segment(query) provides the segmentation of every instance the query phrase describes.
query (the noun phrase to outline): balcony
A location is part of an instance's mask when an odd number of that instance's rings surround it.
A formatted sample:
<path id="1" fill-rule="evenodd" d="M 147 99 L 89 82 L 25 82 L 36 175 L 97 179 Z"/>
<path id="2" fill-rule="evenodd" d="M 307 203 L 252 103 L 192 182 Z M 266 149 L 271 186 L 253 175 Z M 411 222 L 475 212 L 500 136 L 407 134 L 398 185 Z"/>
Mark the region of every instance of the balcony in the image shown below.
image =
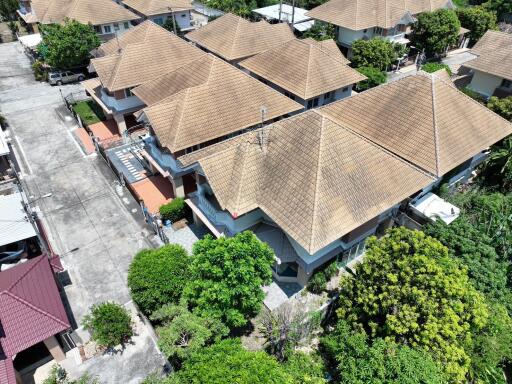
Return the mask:
<path id="1" fill-rule="evenodd" d="M 173 175 L 176 175 L 183 171 L 183 170 L 178 164 L 176 160 L 172 155 L 161 150 L 158 145 L 155 137 L 151 136 L 144 139 L 145 147 L 146 152 L 149 154 L 162 169 L 169 172 Z"/>
<path id="2" fill-rule="evenodd" d="M 111 109 L 116 110 L 114 111 L 121 112 L 126 111 L 131 109 L 142 108 L 144 105 L 142 101 L 135 96 L 127 97 L 123 99 L 119 99 L 119 100 L 114 97 L 108 95 L 103 88 L 101 91 L 101 99 L 104 104 Z"/>

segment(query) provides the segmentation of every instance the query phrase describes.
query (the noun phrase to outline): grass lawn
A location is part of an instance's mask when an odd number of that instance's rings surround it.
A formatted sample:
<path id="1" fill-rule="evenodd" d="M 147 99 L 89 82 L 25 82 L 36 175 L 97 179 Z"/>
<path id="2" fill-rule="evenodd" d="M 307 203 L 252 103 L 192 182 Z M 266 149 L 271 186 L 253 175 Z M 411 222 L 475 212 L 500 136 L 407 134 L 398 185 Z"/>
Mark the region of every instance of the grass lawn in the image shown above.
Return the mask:
<path id="1" fill-rule="evenodd" d="M 86 125 L 88 125 L 96 123 L 100 121 L 105 120 L 104 114 L 100 107 L 91 100 L 86 100 L 88 101 L 83 101 L 79 102 L 73 106 L 73 110 L 79 115 L 82 121 Z"/>

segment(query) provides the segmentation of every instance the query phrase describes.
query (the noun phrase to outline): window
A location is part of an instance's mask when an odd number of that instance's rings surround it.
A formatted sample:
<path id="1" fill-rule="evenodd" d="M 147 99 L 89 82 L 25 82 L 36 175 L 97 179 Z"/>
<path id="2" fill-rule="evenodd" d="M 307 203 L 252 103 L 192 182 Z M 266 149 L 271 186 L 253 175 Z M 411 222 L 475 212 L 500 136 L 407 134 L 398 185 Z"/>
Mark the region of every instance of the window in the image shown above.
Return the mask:
<path id="1" fill-rule="evenodd" d="M 367 29 L 365 29 L 364 28 L 363 33 L 367 33 Z"/>
<path id="2" fill-rule="evenodd" d="M 103 25 L 104 33 L 111 33 L 111 27 L 109 25 L 105 25 L 104 27 Z"/>
<path id="3" fill-rule="evenodd" d="M 333 92 L 328 92 L 324 94 L 324 101 L 326 101 L 330 100 L 333 95 Z"/>
<path id="4" fill-rule="evenodd" d="M 156 18 L 153 20 L 156 24 L 161 25 L 165 24 L 164 23 L 163 18 L 161 17 L 157 17 L 159 18 Z"/>
<path id="5" fill-rule="evenodd" d="M 503 79 L 502 84 L 501 82 L 501 87 L 506 88 L 512 88 L 512 81 L 507 79 Z"/>
<path id="6" fill-rule="evenodd" d="M 347 92 L 349 89 L 349 87 L 346 87 L 342 89 L 342 92 Z"/>
<path id="7" fill-rule="evenodd" d="M 103 33 L 102 32 L 101 26 L 94 26 L 94 31 L 99 34 Z"/>
<path id="8" fill-rule="evenodd" d="M 400 32 L 406 32 L 407 26 L 404 24 L 399 24 L 397 27 L 397 31 Z"/>
<path id="9" fill-rule="evenodd" d="M 130 91 L 134 88 L 132 87 L 125 89 L 125 96 L 128 97 L 133 96 L 133 93 Z"/>
<path id="10" fill-rule="evenodd" d="M 181 17 L 184 18 L 188 15 L 185 14 L 181 14 Z"/>
<path id="11" fill-rule="evenodd" d="M 129 22 L 124 22 L 124 29 L 129 29 L 130 25 Z"/>
<path id="12" fill-rule="evenodd" d="M 362 241 L 354 245 L 348 250 L 337 256 L 337 262 L 339 267 L 344 267 L 353 260 L 360 256 L 364 253 L 365 249 L 365 240 Z"/>
<path id="13" fill-rule="evenodd" d="M 319 102 L 319 98 L 317 96 L 316 98 L 308 100 L 307 105 L 307 107 L 308 109 L 313 108 L 318 106 Z"/>
<path id="14" fill-rule="evenodd" d="M 290 277 L 292 278 L 297 277 L 298 273 L 298 264 L 295 262 L 283 262 L 280 264 L 278 264 L 277 261 L 274 265 L 274 269 L 275 273 L 279 276 L 286 277 Z"/>
<path id="15" fill-rule="evenodd" d="M 374 27 L 373 30 L 374 34 L 377 35 L 381 35 L 383 31 L 384 30 L 380 27 Z"/>
<path id="16" fill-rule="evenodd" d="M 120 28 L 118 23 L 115 23 L 113 24 L 114 28 L 115 31 L 119 31 Z"/>

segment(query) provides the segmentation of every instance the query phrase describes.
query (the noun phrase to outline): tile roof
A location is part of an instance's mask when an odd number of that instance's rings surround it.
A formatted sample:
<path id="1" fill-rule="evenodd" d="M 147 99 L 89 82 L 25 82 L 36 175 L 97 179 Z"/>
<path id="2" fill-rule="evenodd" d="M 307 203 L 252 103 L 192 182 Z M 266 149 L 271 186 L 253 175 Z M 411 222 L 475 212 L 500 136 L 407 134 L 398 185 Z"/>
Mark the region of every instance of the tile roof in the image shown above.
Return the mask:
<path id="1" fill-rule="evenodd" d="M 134 38 L 134 34 L 130 35 L 124 42 L 120 52 L 91 60 L 91 64 L 98 74 L 103 86 L 109 90 L 114 91 L 136 86 L 182 66 L 205 55 L 204 52 L 148 20 L 133 29 L 141 28 L 142 33 L 137 34 L 138 38 Z M 160 28 L 160 33 L 147 31 L 148 29 Z M 111 52 L 113 46 L 109 45 L 106 49 Z M 148 27 L 148 23 L 153 25 Z M 145 36 L 144 40 L 140 36 Z"/>
<path id="2" fill-rule="evenodd" d="M 470 68 L 507 79 L 512 80 L 512 34 L 496 31 L 489 30 L 484 35 L 475 45 L 470 52 L 478 56 L 478 57 L 468 62 L 464 63 L 464 66 Z"/>
<path id="3" fill-rule="evenodd" d="M 329 119 L 314 110 L 311 110 L 246 134 L 228 143 L 221 143 L 218 151 L 207 152 L 200 151 L 205 157 L 197 159 L 221 207 L 228 210 L 235 217 L 259 207 L 310 254 L 314 253 L 385 211 L 434 181 L 432 177 L 359 135 Z"/>
<path id="4" fill-rule="evenodd" d="M 395 26 L 406 14 L 414 15 L 421 12 L 430 11 L 445 7 L 453 7 L 451 0 L 331 0 L 307 12 L 307 16 L 352 30 L 361 30 L 374 27 L 391 28 Z"/>
<path id="5" fill-rule="evenodd" d="M 342 125 L 362 135 L 412 163 L 437 176 L 441 176 L 488 147 L 512 133 L 512 124 L 464 94 L 438 76 L 421 72 L 416 75 L 406 77 L 400 80 L 380 86 L 320 108 L 319 112 Z"/>
<path id="6" fill-rule="evenodd" d="M 367 78 L 344 63 L 347 61 L 339 50 L 336 57 L 332 50 L 324 50 L 321 45 L 302 40 L 294 39 L 251 57 L 239 63 L 240 66 L 275 84 L 301 98 L 305 100 L 354 84 Z"/>
<path id="7" fill-rule="evenodd" d="M 3 331 L 0 335 L 0 346 L 5 356 L 10 357 L 47 338 L 71 327 L 70 326 L 50 264 L 47 256 L 43 255 L 25 262 L 7 270 L 0 272 L 0 321 Z"/>
<path id="8" fill-rule="evenodd" d="M 66 18 L 73 19 L 85 24 L 90 23 L 93 25 L 99 25 L 114 22 L 120 22 L 140 19 L 140 17 L 122 6 L 111 0 L 32 0 L 32 6 L 40 23 L 45 24 L 58 23 L 62 23 Z"/>
<path id="9" fill-rule="evenodd" d="M 200 28 L 185 35 L 188 40 L 192 41 L 213 53 L 229 61 L 243 59 L 268 49 L 295 38 L 292 31 L 287 23 L 274 24 L 270 24 L 265 21 L 253 22 L 248 21 L 238 16 L 228 13 L 211 22 Z"/>
<path id="10" fill-rule="evenodd" d="M 333 39 L 329 39 L 320 41 L 315 40 L 312 38 L 306 38 L 301 40 L 307 42 L 321 48 L 325 53 L 331 53 L 334 57 L 339 59 L 345 64 L 350 64 L 350 62 L 342 53 L 340 57 L 341 52 L 337 44 Z"/>
<path id="11" fill-rule="evenodd" d="M 144 100 L 161 100 L 144 109 L 143 112 L 158 137 L 161 144 L 174 152 L 227 135 L 261 123 L 261 106 L 266 108 L 265 121 L 302 109 L 302 105 L 297 103 L 222 60 L 208 54 L 199 60 L 153 81 L 150 85 L 134 89 L 134 93 Z M 160 96 L 167 96 L 162 101 Z"/>
<path id="12" fill-rule="evenodd" d="M 169 8 L 174 12 L 193 9 L 192 5 L 191 0 L 124 0 L 123 3 L 132 9 L 146 16 L 150 16 L 164 14 L 171 12 Z"/>

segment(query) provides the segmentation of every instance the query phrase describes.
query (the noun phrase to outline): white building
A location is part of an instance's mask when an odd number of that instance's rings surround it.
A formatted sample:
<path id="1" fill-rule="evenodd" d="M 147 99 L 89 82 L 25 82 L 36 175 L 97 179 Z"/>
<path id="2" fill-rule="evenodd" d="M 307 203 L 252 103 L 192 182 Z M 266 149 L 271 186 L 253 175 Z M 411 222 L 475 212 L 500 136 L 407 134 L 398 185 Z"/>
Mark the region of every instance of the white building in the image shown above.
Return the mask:
<path id="1" fill-rule="evenodd" d="M 177 27 L 181 30 L 184 31 L 190 30 L 192 26 L 192 20 L 191 11 L 193 7 L 190 0 L 124 0 L 123 4 L 128 8 L 140 16 L 145 20 L 150 20 L 161 26 L 168 22 L 172 23 L 173 16 Z"/>

